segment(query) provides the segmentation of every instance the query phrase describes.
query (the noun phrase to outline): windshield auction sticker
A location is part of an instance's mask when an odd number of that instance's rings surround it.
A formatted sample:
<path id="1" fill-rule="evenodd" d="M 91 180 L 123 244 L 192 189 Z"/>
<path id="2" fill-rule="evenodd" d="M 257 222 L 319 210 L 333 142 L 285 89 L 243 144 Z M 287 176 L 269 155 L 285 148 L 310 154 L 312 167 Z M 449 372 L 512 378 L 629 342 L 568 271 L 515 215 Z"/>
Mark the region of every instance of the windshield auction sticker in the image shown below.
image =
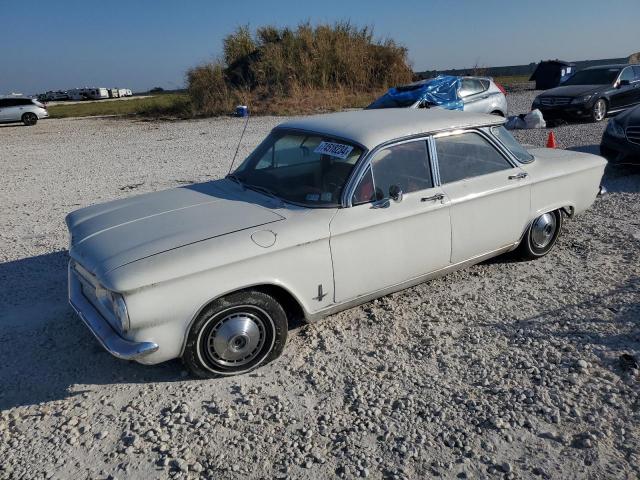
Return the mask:
<path id="1" fill-rule="evenodd" d="M 337 158 L 346 159 L 353 149 L 355 147 L 347 145 L 336 143 L 322 141 L 314 151 L 314 153 L 329 155 Z"/>

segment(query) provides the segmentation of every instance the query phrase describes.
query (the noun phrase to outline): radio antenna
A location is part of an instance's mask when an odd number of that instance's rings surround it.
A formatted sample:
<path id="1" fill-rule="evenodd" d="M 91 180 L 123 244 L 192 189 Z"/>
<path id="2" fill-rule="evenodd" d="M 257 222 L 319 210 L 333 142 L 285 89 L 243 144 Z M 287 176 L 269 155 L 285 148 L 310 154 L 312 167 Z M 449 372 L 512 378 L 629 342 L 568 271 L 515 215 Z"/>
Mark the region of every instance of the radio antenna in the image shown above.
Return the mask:
<path id="1" fill-rule="evenodd" d="M 246 130 L 249 118 L 249 113 L 247 108 L 246 114 L 247 113 L 246 119 L 244 125 L 241 135 L 239 139 L 238 144 L 231 163 L 229 170 L 227 175 L 230 174 L 239 150 L 244 134 Z"/>

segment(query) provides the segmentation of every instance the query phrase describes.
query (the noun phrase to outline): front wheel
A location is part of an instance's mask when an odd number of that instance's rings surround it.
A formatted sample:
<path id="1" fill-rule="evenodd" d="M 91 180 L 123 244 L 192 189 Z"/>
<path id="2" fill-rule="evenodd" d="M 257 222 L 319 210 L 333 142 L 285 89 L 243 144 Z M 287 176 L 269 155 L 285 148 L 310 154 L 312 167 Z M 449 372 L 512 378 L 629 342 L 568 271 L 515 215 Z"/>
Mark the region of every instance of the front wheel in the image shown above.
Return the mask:
<path id="1" fill-rule="evenodd" d="M 197 376 L 203 378 L 215 378 L 246 373 L 277 358 L 282 352 L 286 343 L 288 322 L 282 306 L 271 296 L 259 291 L 243 291 L 226 296 L 211 303 L 195 321 L 188 335 L 183 360 L 190 370 Z"/>
<path id="2" fill-rule="evenodd" d="M 600 99 L 595 102 L 591 113 L 591 117 L 594 122 L 599 122 L 603 120 L 606 116 L 607 112 L 607 104 L 604 99 Z"/>
<path id="3" fill-rule="evenodd" d="M 26 112 L 28 113 L 23 114 L 21 118 L 24 125 L 28 126 L 32 126 L 36 124 L 38 120 L 38 119 L 37 115 L 31 112 Z"/>
<path id="4" fill-rule="evenodd" d="M 561 232 L 563 219 L 561 210 L 556 210 L 539 216 L 533 221 L 527 230 L 518 248 L 520 255 L 526 259 L 534 259 L 539 258 L 547 254 L 552 248 Z"/>

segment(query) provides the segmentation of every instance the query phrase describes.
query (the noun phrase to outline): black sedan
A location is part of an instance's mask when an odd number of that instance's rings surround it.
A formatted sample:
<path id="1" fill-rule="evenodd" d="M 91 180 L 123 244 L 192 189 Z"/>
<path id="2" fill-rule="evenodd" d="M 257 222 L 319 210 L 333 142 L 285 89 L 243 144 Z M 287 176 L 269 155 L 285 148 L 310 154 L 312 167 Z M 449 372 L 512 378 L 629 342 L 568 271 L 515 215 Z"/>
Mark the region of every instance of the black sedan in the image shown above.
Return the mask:
<path id="1" fill-rule="evenodd" d="M 612 163 L 633 163 L 640 164 L 640 106 L 628 110 L 610 120 L 603 135 L 600 147 L 601 154 L 607 158 Z"/>
<path id="2" fill-rule="evenodd" d="M 532 105 L 532 109 L 538 109 L 542 112 L 545 119 L 560 118 L 586 118 L 596 122 L 603 120 L 610 113 L 616 113 L 636 105 L 640 104 L 640 65 L 606 65 L 587 68 L 576 73 L 560 86 L 549 90 L 536 97 Z"/>

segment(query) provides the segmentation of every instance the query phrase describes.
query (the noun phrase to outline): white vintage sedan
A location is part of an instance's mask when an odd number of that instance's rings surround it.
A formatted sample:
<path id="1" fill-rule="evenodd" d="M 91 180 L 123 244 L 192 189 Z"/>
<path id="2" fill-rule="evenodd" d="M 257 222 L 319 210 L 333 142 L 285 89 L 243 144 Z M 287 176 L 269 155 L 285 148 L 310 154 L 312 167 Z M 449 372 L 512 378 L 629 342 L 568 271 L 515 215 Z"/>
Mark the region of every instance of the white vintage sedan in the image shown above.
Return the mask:
<path id="1" fill-rule="evenodd" d="M 71 305 L 104 347 L 114 356 L 150 365 L 180 357 L 197 376 L 212 377 L 245 373 L 278 357 L 283 350 L 292 319 L 313 320 L 518 248 L 527 259 L 547 255 L 559 236 L 564 215 L 570 217 L 588 208 L 597 196 L 606 161 L 598 156 L 562 150 L 523 148 L 502 125 L 500 117 L 443 110 L 386 109 L 329 114 L 291 121 L 278 126 L 233 173 L 226 178 L 83 208 L 68 215 L 66 221 L 70 232 L 69 295 Z"/>

